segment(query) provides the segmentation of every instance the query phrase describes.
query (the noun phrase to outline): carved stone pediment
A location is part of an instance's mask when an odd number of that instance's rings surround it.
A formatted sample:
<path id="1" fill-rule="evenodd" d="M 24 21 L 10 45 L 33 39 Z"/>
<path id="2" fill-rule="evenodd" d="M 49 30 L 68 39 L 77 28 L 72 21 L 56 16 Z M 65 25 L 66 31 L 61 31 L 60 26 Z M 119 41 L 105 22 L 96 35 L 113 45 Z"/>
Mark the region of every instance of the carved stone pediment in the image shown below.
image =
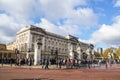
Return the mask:
<path id="1" fill-rule="evenodd" d="M 46 32 L 43 28 L 37 27 L 33 25 L 31 25 L 30 30 L 37 31 L 35 32 L 40 32 L 44 34 L 46 34 Z"/>

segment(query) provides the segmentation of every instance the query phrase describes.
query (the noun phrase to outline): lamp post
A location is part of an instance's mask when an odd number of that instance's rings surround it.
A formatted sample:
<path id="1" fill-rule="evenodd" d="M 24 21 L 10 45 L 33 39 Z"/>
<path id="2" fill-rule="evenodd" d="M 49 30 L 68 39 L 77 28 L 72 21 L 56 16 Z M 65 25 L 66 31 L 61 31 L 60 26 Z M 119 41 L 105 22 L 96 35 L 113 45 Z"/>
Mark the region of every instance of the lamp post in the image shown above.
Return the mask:
<path id="1" fill-rule="evenodd" d="M 18 61 L 17 61 L 19 58 L 19 51 L 16 47 L 15 52 L 15 62 L 16 60 L 15 65 L 16 65 Z"/>
<path id="2" fill-rule="evenodd" d="M 55 56 L 57 60 L 58 58 L 58 50 L 56 48 L 55 52 Z"/>
<path id="3" fill-rule="evenodd" d="M 54 51 L 55 50 L 51 49 L 51 55 L 50 59 L 53 59 L 53 55 Z M 54 62 L 51 62 L 52 65 Z"/>
<path id="4" fill-rule="evenodd" d="M 57 50 L 56 48 L 55 53 L 56 65 L 58 68 L 58 48 Z"/>

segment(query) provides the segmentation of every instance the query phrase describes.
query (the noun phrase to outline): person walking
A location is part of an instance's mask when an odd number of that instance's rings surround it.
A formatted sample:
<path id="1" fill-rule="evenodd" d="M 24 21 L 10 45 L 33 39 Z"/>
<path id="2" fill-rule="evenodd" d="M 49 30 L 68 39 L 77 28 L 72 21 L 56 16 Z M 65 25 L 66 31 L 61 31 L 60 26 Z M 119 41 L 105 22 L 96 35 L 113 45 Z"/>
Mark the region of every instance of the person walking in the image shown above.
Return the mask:
<path id="1" fill-rule="evenodd" d="M 47 58 L 45 61 L 45 69 L 49 69 L 48 64 L 49 66 L 49 60 Z"/>
<path id="2" fill-rule="evenodd" d="M 67 59 L 66 63 L 66 67 L 68 70 L 71 66 L 71 60 L 69 59 Z"/>
<path id="3" fill-rule="evenodd" d="M 61 69 L 62 63 L 62 59 L 59 59 L 58 62 L 60 70 Z"/>
<path id="4" fill-rule="evenodd" d="M 106 58 L 105 61 L 105 65 L 106 69 L 108 69 L 109 59 Z"/>

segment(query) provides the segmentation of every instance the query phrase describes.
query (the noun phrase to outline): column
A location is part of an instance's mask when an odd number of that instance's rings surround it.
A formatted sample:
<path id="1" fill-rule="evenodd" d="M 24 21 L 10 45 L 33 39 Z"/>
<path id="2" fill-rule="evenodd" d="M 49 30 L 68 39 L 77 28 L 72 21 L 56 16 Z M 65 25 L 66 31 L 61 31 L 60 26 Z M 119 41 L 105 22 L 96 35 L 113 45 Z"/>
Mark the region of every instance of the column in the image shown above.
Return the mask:
<path id="1" fill-rule="evenodd" d="M 81 53 L 81 48 L 79 46 L 77 49 L 78 57 L 78 59 L 81 60 L 82 52 Z"/>
<path id="2" fill-rule="evenodd" d="M 30 31 L 28 33 L 28 46 L 27 47 L 31 49 L 32 47 L 32 35 Z"/>
<path id="3" fill-rule="evenodd" d="M 35 45 L 34 60 L 34 65 L 38 65 L 40 63 L 41 57 L 41 53 L 42 45 L 41 40 L 40 40 L 36 42 Z"/>
<path id="4" fill-rule="evenodd" d="M 45 45 L 45 37 L 43 37 L 42 40 L 42 51 L 44 51 Z"/>
<path id="5" fill-rule="evenodd" d="M 73 46 L 71 45 L 70 51 L 69 55 L 70 53 L 70 59 L 74 59 L 74 57 Z"/>
<path id="6" fill-rule="evenodd" d="M 27 52 L 26 57 L 28 60 L 29 56 L 29 53 Z"/>

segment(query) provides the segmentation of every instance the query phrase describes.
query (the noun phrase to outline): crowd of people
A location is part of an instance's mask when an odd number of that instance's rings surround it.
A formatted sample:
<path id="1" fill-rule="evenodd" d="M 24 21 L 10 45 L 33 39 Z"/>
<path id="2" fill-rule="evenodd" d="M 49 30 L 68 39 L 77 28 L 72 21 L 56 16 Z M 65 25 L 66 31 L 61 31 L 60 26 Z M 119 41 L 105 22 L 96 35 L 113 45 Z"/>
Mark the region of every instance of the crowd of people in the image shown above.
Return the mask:
<path id="1" fill-rule="evenodd" d="M 99 59 L 94 57 L 94 55 L 90 54 L 88 55 L 85 53 L 84 52 L 81 60 L 77 59 L 63 58 L 65 59 L 61 58 L 53 59 L 46 58 L 48 59 L 41 59 L 39 65 L 41 65 L 43 69 L 49 69 L 49 66 L 52 65 L 56 65 L 56 67 L 61 69 L 62 67 L 66 67 L 68 69 L 74 68 L 78 69 L 77 68 L 85 67 L 92 68 L 90 67 L 95 67 L 95 65 L 100 66 L 103 64 L 107 65 L 106 66 L 106 69 L 110 64 L 110 66 L 114 63 L 119 63 L 120 61 L 113 59 L 113 57 L 109 55 L 108 54 L 108 58 L 104 59 L 105 58 L 99 58 Z M 11 64 L 12 67 L 12 64 L 15 64 L 15 66 L 23 66 L 25 65 L 30 66 L 34 65 L 34 59 L 32 57 L 28 58 L 16 58 L 16 59 L 4 57 L 3 59 L 0 59 L 0 64 L 1 62 L 2 66 L 5 64 Z"/>

